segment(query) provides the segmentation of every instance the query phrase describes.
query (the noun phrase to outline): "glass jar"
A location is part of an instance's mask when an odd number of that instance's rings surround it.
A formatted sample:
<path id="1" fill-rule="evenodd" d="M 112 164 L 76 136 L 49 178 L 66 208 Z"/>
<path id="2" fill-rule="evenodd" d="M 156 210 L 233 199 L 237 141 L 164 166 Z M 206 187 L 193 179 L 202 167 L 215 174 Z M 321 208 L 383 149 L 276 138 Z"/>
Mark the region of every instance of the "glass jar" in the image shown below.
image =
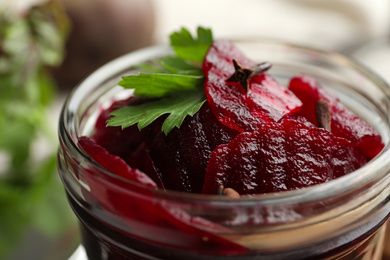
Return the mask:
<path id="1" fill-rule="evenodd" d="M 121 57 L 107 64 L 86 78 L 71 94 L 64 105 L 59 124 L 59 170 L 70 204 L 80 221 L 82 242 L 90 259 L 305 259 L 381 259 L 386 221 L 389 215 L 390 152 L 388 146 L 390 134 L 390 88 L 383 80 L 359 64 L 337 53 L 327 52 L 262 39 L 258 41 L 234 43 L 255 61 L 270 61 L 274 67 L 268 72 L 284 85 L 293 76 L 303 73 L 315 78 L 329 91 L 338 95 L 342 102 L 379 131 L 385 144 L 383 151 L 363 167 L 347 175 L 327 183 L 299 190 L 231 199 L 220 196 L 205 195 L 156 190 L 124 179 L 108 171 L 89 157 L 78 144 L 78 137 L 92 134 L 97 115 L 115 100 L 132 95 L 130 91 L 117 86 L 121 76 L 138 72 L 130 66 L 171 53 L 169 48 L 160 46 L 144 49 Z"/>

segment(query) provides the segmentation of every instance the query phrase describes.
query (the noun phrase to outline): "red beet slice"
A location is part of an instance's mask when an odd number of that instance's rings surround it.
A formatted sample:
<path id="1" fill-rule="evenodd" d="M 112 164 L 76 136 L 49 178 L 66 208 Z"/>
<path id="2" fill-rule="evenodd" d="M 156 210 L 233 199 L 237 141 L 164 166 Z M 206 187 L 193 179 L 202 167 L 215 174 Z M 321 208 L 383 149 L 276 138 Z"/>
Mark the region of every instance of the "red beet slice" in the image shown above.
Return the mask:
<path id="1" fill-rule="evenodd" d="M 107 120 L 111 117 L 110 113 L 119 107 L 126 106 L 130 104 L 137 104 L 145 101 L 132 97 L 128 99 L 116 101 L 109 107 L 101 110 L 101 112 L 98 117 L 95 126 L 95 131 L 91 138 L 94 141 L 99 145 L 106 149 L 108 153 L 118 156 L 134 169 L 138 169 L 146 174 L 157 184 L 159 188 L 165 189 L 164 188 L 160 171 L 155 166 L 149 155 L 149 150 L 145 143 L 146 140 L 157 133 L 162 132 L 154 126 L 159 125 L 161 128 L 160 119 L 152 125 L 147 127 L 140 131 L 136 125 L 123 129 L 120 127 L 107 127 L 106 124 Z"/>
<path id="2" fill-rule="evenodd" d="M 248 58 L 236 47 L 226 40 L 217 40 L 211 46 L 205 58 L 202 66 L 203 72 L 206 77 L 204 85 L 207 99 L 214 114 L 220 122 L 229 127 L 237 130 L 241 132 L 246 131 L 252 131 L 258 129 L 263 125 L 265 121 L 277 122 L 287 114 L 295 113 L 301 105 L 300 100 L 295 97 L 289 90 L 280 85 L 268 75 L 259 76 L 249 79 L 248 84 L 248 94 L 241 84 L 234 82 L 227 82 L 227 80 L 235 71 L 232 59 L 236 60 L 242 67 L 249 67 L 255 64 Z"/>
<path id="3" fill-rule="evenodd" d="M 289 85 L 289 89 L 302 101 L 303 105 L 300 114 L 305 117 L 314 124 L 317 125 L 317 119 L 315 113 L 315 107 L 317 102 L 322 99 L 328 102 L 331 113 L 331 132 L 335 135 L 351 141 L 354 146 L 369 160 L 376 156 L 382 149 L 384 145 L 380 135 L 375 128 L 368 124 L 344 106 L 337 97 L 328 92 L 320 86 L 320 84 L 310 77 L 305 75 L 292 78 Z"/>
<path id="4" fill-rule="evenodd" d="M 219 146 L 212 154 L 207 168 L 203 192 L 209 194 L 216 193 L 219 186 L 232 188 L 241 194 L 254 194 L 276 192 L 301 188 L 322 183 L 348 173 L 362 166 L 367 161 L 353 149 L 345 139 L 336 137 L 327 130 L 293 120 L 286 120 L 281 124 L 269 123 L 257 131 L 241 133 L 227 145 Z"/>
<path id="5" fill-rule="evenodd" d="M 143 136 L 146 131 L 142 132 L 139 131 L 137 126 L 135 125 L 129 127 L 121 130 L 121 127 L 107 127 L 107 121 L 110 117 L 110 113 L 119 107 L 125 106 L 132 102 L 136 102 L 136 100 L 133 96 L 132 98 L 125 100 L 121 100 L 113 102 L 111 106 L 107 108 L 102 108 L 95 125 L 95 131 L 91 138 L 93 140 L 99 145 L 105 148 L 110 154 L 118 156 L 125 160 L 126 160 L 129 155 L 129 151 L 136 151 L 141 144 L 144 137 Z"/>
<path id="6" fill-rule="evenodd" d="M 91 139 L 106 149 L 111 154 L 119 156 L 129 165 L 133 168 L 137 168 L 146 174 L 157 184 L 159 188 L 180 191 L 199 193 L 201 192 L 208 160 L 212 151 L 220 144 L 227 143 L 236 136 L 238 132 L 227 127 L 220 123 L 215 117 L 209 107 L 207 101 L 193 117 L 187 117 L 184 121 L 180 129 L 176 128 L 167 136 L 160 131 L 163 118 L 158 119 L 149 126 L 140 131 L 135 125 L 122 130 L 120 127 L 106 127 L 106 121 L 110 116 L 110 112 L 117 107 L 131 104 L 138 101 L 136 100 L 115 101 L 112 106 L 102 111 L 98 118 L 95 128 L 97 129 Z"/>
<path id="7" fill-rule="evenodd" d="M 288 189 L 298 189 L 326 182 L 330 180 L 343 176 L 361 167 L 367 162 L 366 158 L 359 153 L 346 139 L 335 136 L 327 130 L 322 128 L 318 128 L 311 124 L 298 122 L 294 120 L 286 120 L 283 125 L 286 136 L 286 144 L 285 148 L 287 152 L 288 164 L 287 172 L 288 176 L 287 185 Z"/>
<path id="8" fill-rule="evenodd" d="M 148 176 L 142 172 L 136 169 L 132 169 L 124 160 L 117 156 L 107 153 L 109 152 L 89 138 L 87 137 L 80 137 L 79 142 L 85 151 L 99 164 L 105 168 L 109 171 L 118 175 L 126 179 L 142 184 L 156 188 L 157 186 L 155 182 Z"/>
<path id="9" fill-rule="evenodd" d="M 152 191 L 141 187 L 131 186 L 128 183 L 121 181 L 113 176 L 106 174 L 95 168 L 84 170 L 83 175 L 89 185 L 90 191 L 83 190 L 86 199 L 95 204 L 97 201 L 107 212 L 112 212 L 116 215 L 121 216 L 121 221 L 127 225 L 128 235 L 137 237 L 146 241 L 153 242 L 169 246 L 174 245 L 179 248 L 186 250 L 218 253 L 223 254 L 240 254 L 248 249 L 223 238 L 214 233 L 225 232 L 229 232 L 229 230 L 219 225 L 197 217 L 193 217 L 189 215 L 179 206 L 163 200 L 161 204 L 153 199 Z M 156 184 L 147 176 L 141 172 L 130 168 L 122 159 L 117 156 L 109 154 L 106 150 L 87 137 L 81 137 L 79 142 L 83 149 L 96 161 L 102 166 L 108 170 L 125 178 L 155 188 Z M 134 196 L 135 192 L 139 195 Z"/>
<path id="10" fill-rule="evenodd" d="M 165 187 L 162 180 L 162 175 L 160 171 L 158 170 L 150 156 L 150 152 L 145 142 L 139 146 L 137 150 L 131 153 L 129 151 L 130 155 L 129 158 L 126 160 L 129 165 L 134 168 L 138 169 L 143 172 L 147 174 L 158 186 L 161 189 L 165 190 Z"/>
<path id="11" fill-rule="evenodd" d="M 286 190 L 285 183 L 286 175 L 285 170 L 287 162 L 283 143 L 279 142 L 283 139 L 277 137 L 281 134 L 275 130 L 269 129 L 268 133 L 261 131 L 245 132 L 240 134 L 227 145 L 222 145 L 214 150 L 210 158 L 206 173 L 203 189 L 203 193 L 210 194 L 217 194 L 218 187 L 221 185 L 233 189 L 242 195 L 272 192 Z M 268 145 L 277 148 L 273 151 L 266 147 L 262 148 L 262 143 L 268 140 Z M 265 156 L 268 154 L 272 156 Z M 275 153 L 275 155 L 270 154 Z"/>
<path id="12" fill-rule="evenodd" d="M 277 122 L 288 114 L 295 114 L 300 110 L 302 103 L 292 92 L 285 87 L 281 85 L 267 73 L 263 73 L 249 80 L 249 88 L 250 90 L 247 95 L 247 103 L 252 114 L 259 118 L 263 119 L 264 121 Z"/>
<path id="13" fill-rule="evenodd" d="M 227 143 L 236 136 L 238 132 L 227 127 L 222 124 L 217 120 L 206 102 L 196 114 L 192 117 L 187 117 L 179 129 L 177 128 L 173 130 L 166 136 L 161 132 L 146 142 L 150 150 L 150 156 L 159 170 L 162 174 L 162 178 L 165 188 L 178 191 L 183 191 L 197 193 L 201 192 L 207 165 L 211 153 L 218 145 Z"/>
<path id="14" fill-rule="evenodd" d="M 210 73 L 204 84 L 206 92 L 207 99 L 216 118 L 223 124 L 229 127 L 229 128 L 237 130 L 241 132 L 246 131 L 252 131 L 257 129 L 263 125 L 264 121 L 260 118 L 252 115 L 246 100 L 247 98 L 243 87 L 237 83 L 227 83 L 225 79 L 221 78 L 217 74 Z"/>
<path id="15" fill-rule="evenodd" d="M 205 76 L 208 77 L 210 73 L 216 74 L 221 78 L 226 80 L 235 72 L 234 67 L 232 61 L 234 59 L 243 67 L 252 67 L 255 63 L 244 55 L 238 48 L 229 41 L 224 39 L 215 40 L 209 49 L 206 55 L 202 65 L 202 70 Z"/>

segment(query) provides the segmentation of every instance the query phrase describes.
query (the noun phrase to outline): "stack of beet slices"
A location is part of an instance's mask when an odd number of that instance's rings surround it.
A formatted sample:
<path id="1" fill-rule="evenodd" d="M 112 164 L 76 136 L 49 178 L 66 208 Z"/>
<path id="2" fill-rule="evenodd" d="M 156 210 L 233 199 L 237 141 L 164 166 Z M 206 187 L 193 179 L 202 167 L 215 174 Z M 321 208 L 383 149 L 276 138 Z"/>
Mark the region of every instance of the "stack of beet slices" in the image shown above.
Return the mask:
<path id="1" fill-rule="evenodd" d="M 327 92 L 313 79 L 303 75 L 292 78 L 288 88 L 281 85 L 266 72 L 248 78 L 245 88 L 240 82 L 227 81 L 235 72 L 234 60 L 244 68 L 251 68 L 255 63 L 248 58 L 237 48 L 227 40 L 216 40 L 210 48 L 201 67 L 206 78 L 204 85 L 207 101 L 194 117 L 187 117 L 181 127 L 172 131 L 167 136 L 160 131 L 162 119 L 157 120 L 140 132 L 135 125 L 123 130 L 118 127 L 106 127 L 105 123 L 113 110 L 119 106 L 134 104 L 133 100 L 121 101 L 113 104 L 111 108 L 102 111 L 96 125 L 96 132 L 91 138 L 81 137 L 80 145 L 98 162 L 122 177 L 148 185 L 164 189 L 197 193 L 216 194 L 220 186 L 232 188 L 242 195 L 274 192 L 297 189 L 325 182 L 349 173 L 360 167 L 379 153 L 383 146 L 380 136 L 376 130 L 342 105 L 336 97 Z M 317 106 L 319 102 L 325 103 L 327 111 L 319 115 Z M 321 125 L 322 116 L 328 119 L 330 128 Z"/>

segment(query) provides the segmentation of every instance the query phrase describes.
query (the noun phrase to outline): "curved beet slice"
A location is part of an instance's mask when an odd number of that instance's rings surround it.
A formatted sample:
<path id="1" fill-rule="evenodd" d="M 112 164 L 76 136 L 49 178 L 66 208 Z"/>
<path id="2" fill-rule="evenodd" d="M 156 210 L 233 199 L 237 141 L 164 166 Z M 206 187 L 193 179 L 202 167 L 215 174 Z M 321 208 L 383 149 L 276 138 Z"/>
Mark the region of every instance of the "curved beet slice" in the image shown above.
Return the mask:
<path id="1" fill-rule="evenodd" d="M 200 251 L 221 254 L 238 254 L 246 251 L 247 249 L 216 234 L 230 232 L 230 230 L 212 222 L 196 217 L 191 216 L 176 204 L 172 204 L 167 201 L 158 202 L 152 199 L 153 196 L 150 190 L 135 186 L 119 180 L 112 176 L 104 173 L 97 169 L 90 168 L 84 170 L 83 175 L 88 184 L 90 191 L 83 190 L 86 199 L 94 203 L 98 202 L 104 209 L 121 217 L 121 221 L 127 225 L 125 233 L 131 236 L 135 236 L 146 241 L 163 245 L 172 246 L 191 251 Z M 156 185 L 148 176 L 137 170 L 131 169 L 120 157 L 110 154 L 103 148 L 87 137 L 81 137 L 79 143 L 88 154 L 96 161 L 108 170 L 125 178 L 155 188 Z"/>
<path id="2" fill-rule="evenodd" d="M 221 78 L 226 79 L 230 77 L 235 71 L 232 61 L 234 59 L 243 67 L 252 67 L 255 63 L 244 55 L 242 51 L 240 50 L 234 45 L 229 41 L 224 39 L 220 39 L 214 41 L 210 47 L 204 59 L 202 66 L 202 70 L 205 76 L 208 77 L 210 73 L 216 74 Z"/>
<path id="3" fill-rule="evenodd" d="M 115 108 L 132 104 L 138 100 L 132 99 L 129 100 L 117 101 L 100 113 L 95 126 L 96 130 L 91 139 L 104 148 L 111 154 L 121 157 L 128 165 L 141 171 L 146 174 L 157 184 L 159 188 L 186 192 L 201 193 L 206 168 L 211 152 L 220 144 L 227 143 L 236 136 L 238 132 L 220 123 L 213 114 L 207 101 L 194 116 L 186 118 L 180 128 L 175 128 L 166 136 L 160 129 L 164 118 L 158 119 L 150 125 L 139 131 L 136 125 L 123 129 L 116 127 L 106 127 L 106 122 L 110 117 L 110 112 Z"/>
<path id="4" fill-rule="evenodd" d="M 122 107 L 138 101 L 135 97 L 132 97 L 124 100 L 119 100 L 112 103 L 112 105 L 106 108 L 102 108 L 100 113 L 95 124 L 95 130 L 93 134 L 90 138 L 109 152 L 110 154 L 118 156 L 127 161 L 127 157 L 129 156 L 129 151 L 136 151 L 143 141 L 145 133 L 148 129 L 144 129 L 144 131 L 139 131 L 137 126 L 135 125 L 123 129 L 120 127 L 107 127 L 107 121 L 111 116 L 109 114 L 119 107 Z"/>
<path id="5" fill-rule="evenodd" d="M 326 182 L 333 179 L 343 176 L 361 167 L 367 162 L 366 158 L 359 153 L 351 144 L 348 140 L 335 136 L 327 130 L 322 128 L 318 128 L 311 124 L 303 123 L 293 120 L 286 120 L 283 124 L 286 140 L 286 144 L 285 148 L 287 152 L 288 167 L 287 171 L 288 175 L 287 185 L 288 189 L 298 189 Z"/>
<path id="6" fill-rule="evenodd" d="M 236 136 L 238 132 L 229 128 L 222 124 L 217 120 L 206 102 L 194 116 L 186 118 L 180 128 L 174 128 L 167 136 L 161 132 L 146 142 L 150 151 L 150 156 L 156 166 L 162 174 L 162 179 L 166 189 L 196 193 L 201 193 L 203 182 L 208 161 L 211 153 L 218 145 L 227 143 Z"/>
<path id="7" fill-rule="evenodd" d="M 226 40 L 217 40 L 211 46 L 203 62 L 202 69 L 206 79 L 204 83 L 204 87 L 207 99 L 214 114 L 220 122 L 231 128 L 241 132 L 257 130 L 266 122 L 276 122 L 288 114 L 294 113 L 300 108 L 301 104 L 300 100 L 294 96 L 294 94 L 284 87 L 280 85 L 273 79 L 269 75 L 265 74 L 251 78 L 248 82 L 248 93 L 241 84 L 234 82 L 226 82 L 235 71 L 233 63 L 233 59 L 237 61 L 241 66 L 247 68 L 253 66 L 255 63 L 248 58 L 236 47 Z"/>
<path id="8" fill-rule="evenodd" d="M 280 191 L 288 189 L 285 185 L 286 173 L 285 171 L 287 162 L 283 143 L 284 141 L 279 131 L 273 129 L 267 128 L 268 131 L 261 131 L 245 132 L 240 134 L 228 144 L 220 146 L 214 150 L 210 158 L 206 173 L 206 176 L 203 188 L 203 193 L 210 194 L 216 194 L 220 185 L 233 189 L 242 195 L 247 194 L 255 194 Z M 267 142 L 268 147 L 262 146 Z M 273 146 L 273 150 L 269 147 Z"/>
<path id="9" fill-rule="evenodd" d="M 165 190 L 165 187 L 162 180 L 162 175 L 158 168 L 156 167 L 154 162 L 150 156 L 150 151 L 145 142 L 143 142 L 138 148 L 137 150 L 131 153 L 129 157 L 126 161 L 131 167 L 138 169 L 146 174 L 157 184 L 159 188 Z"/>
<path id="10" fill-rule="evenodd" d="M 367 160 L 352 148 L 347 140 L 336 137 L 327 130 L 293 120 L 286 120 L 282 123 L 269 123 L 257 131 L 241 133 L 227 145 L 219 146 L 212 154 L 207 169 L 203 192 L 209 194 L 216 193 L 220 185 L 231 188 L 242 194 L 252 194 L 276 192 L 287 190 L 292 190 L 322 183 L 348 173 L 362 166 Z"/>
<path id="11" fill-rule="evenodd" d="M 161 128 L 160 120 L 156 120 L 156 122 L 140 131 L 136 125 L 133 125 L 124 129 L 120 127 L 107 127 L 107 120 L 111 117 L 110 113 L 119 107 L 123 107 L 133 103 L 134 105 L 145 102 L 133 96 L 127 99 L 114 101 L 109 107 L 102 109 L 95 124 L 95 131 L 90 138 L 93 141 L 98 145 L 104 148 L 109 154 L 117 156 L 121 158 L 131 167 L 139 170 L 147 175 L 157 184 L 159 188 L 165 189 L 162 180 L 161 172 L 155 167 L 154 163 L 150 157 L 149 150 L 145 143 L 145 141 L 161 131 L 155 127 L 156 123 Z"/>
<path id="12" fill-rule="evenodd" d="M 257 129 L 263 125 L 264 121 L 260 118 L 253 115 L 247 103 L 247 96 L 242 86 L 237 83 L 227 83 L 225 79 L 221 78 L 216 74 L 210 73 L 204 84 L 207 98 L 210 106 L 216 118 L 223 124 L 229 127 L 229 128 L 237 130 L 241 132 L 248 131 L 252 131 Z"/>
<path id="13" fill-rule="evenodd" d="M 132 169 L 123 159 L 117 156 L 111 154 L 105 149 L 99 145 L 91 139 L 84 136 L 79 138 L 79 142 L 83 149 L 99 164 L 105 168 L 109 171 L 129 180 L 152 187 L 156 188 L 157 186 L 155 182 L 148 176 L 142 172 L 136 169 Z"/>
<path id="14" fill-rule="evenodd" d="M 368 124 L 343 105 L 338 98 L 325 90 L 312 78 L 305 75 L 292 78 L 289 85 L 289 89 L 302 101 L 303 105 L 300 114 L 305 117 L 311 122 L 316 125 L 318 125 L 315 113 L 315 108 L 316 104 L 319 100 L 323 100 L 327 101 L 331 112 L 331 132 L 335 135 L 351 141 L 354 146 L 369 160 L 376 156 L 382 149 L 384 145 L 380 135 L 375 128 Z"/>
<path id="15" fill-rule="evenodd" d="M 244 67 L 254 66 L 254 62 L 249 59 L 235 46 L 226 40 L 216 40 L 211 46 L 203 62 L 202 67 L 203 72 L 206 77 L 204 85 L 205 91 L 209 105 L 217 119 L 223 124 L 233 129 L 240 131 L 251 131 L 257 129 L 263 124 L 263 120 L 252 115 L 246 101 L 246 93 L 243 87 L 237 83 L 227 83 L 226 81 L 235 71 L 232 60 L 234 59 Z"/>
<path id="16" fill-rule="evenodd" d="M 302 103 L 292 92 L 285 87 L 281 85 L 267 73 L 264 73 L 249 79 L 249 90 L 247 94 L 247 103 L 252 114 L 259 118 L 263 119 L 265 121 L 277 122 L 288 114 L 295 114 L 301 109 Z"/>

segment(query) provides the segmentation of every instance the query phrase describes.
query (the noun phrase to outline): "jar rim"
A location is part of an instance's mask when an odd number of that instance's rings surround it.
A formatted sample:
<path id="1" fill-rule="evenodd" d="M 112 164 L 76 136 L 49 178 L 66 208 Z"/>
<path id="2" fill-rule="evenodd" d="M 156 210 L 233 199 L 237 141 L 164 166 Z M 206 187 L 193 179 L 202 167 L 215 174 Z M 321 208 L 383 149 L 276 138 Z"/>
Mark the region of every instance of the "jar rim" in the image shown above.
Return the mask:
<path id="1" fill-rule="evenodd" d="M 296 203 L 303 203 L 320 200 L 335 196 L 341 196 L 364 186 L 368 184 L 377 182 L 385 178 L 390 168 L 390 160 L 385 159 L 390 157 L 389 143 L 387 142 L 380 153 L 360 168 L 346 175 L 328 182 L 296 190 L 285 191 L 276 193 L 248 195 L 234 200 L 222 196 L 190 193 L 168 190 L 155 189 L 124 178 L 112 173 L 100 165 L 91 158 L 78 145 L 79 129 L 78 122 L 75 121 L 78 109 L 83 98 L 92 89 L 99 85 L 104 81 L 130 67 L 130 66 L 168 52 L 171 48 L 163 44 L 144 48 L 124 55 L 115 59 L 104 65 L 91 74 L 86 78 L 71 92 L 66 100 L 61 113 L 59 130 L 60 140 L 67 139 L 79 156 L 85 159 L 106 174 L 121 181 L 131 185 L 135 185 L 143 189 L 147 189 L 154 194 L 165 198 L 215 202 L 215 203 L 250 204 L 261 202 L 263 204 Z M 387 101 L 390 105 L 390 87 L 384 80 L 369 69 L 353 59 L 336 52 L 326 51 L 313 48 L 284 42 L 272 39 L 259 38 L 257 39 L 251 39 L 250 42 L 269 44 L 281 47 L 287 47 L 293 50 L 298 50 L 311 52 L 322 56 L 337 63 L 341 63 L 357 71 L 374 82 L 376 86 L 380 87 L 382 92 L 386 93 Z M 241 40 L 237 42 L 245 42 L 245 40 Z M 389 121 L 386 126 L 389 127 Z"/>

